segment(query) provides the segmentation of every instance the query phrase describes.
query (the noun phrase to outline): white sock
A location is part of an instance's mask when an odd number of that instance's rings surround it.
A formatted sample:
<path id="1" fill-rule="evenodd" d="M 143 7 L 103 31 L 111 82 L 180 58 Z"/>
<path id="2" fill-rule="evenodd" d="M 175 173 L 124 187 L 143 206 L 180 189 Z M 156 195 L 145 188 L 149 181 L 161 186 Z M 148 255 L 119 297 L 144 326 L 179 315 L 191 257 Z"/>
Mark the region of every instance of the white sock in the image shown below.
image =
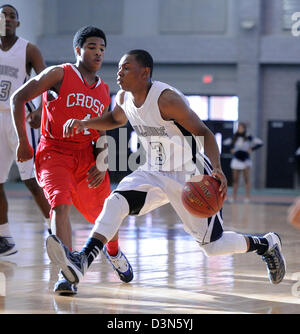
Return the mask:
<path id="1" fill-rule="evenodd" d="M 7 237 L 12 237 L 10 230 L 9 223 L 4 223 L 6 224 L 1 224 L 0 227 L 0 236 Z"/>

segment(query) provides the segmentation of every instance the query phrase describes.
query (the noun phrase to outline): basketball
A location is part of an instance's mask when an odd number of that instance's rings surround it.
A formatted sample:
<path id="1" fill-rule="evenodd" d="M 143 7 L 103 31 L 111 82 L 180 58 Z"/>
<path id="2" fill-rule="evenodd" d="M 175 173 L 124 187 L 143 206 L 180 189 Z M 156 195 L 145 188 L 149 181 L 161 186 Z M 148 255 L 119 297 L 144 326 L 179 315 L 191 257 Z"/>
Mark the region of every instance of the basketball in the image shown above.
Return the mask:
<path id="1" fill-rule="evenodd" d="M 218 212 L 222 208 L 224 200 L 221 196 L 219 192 L 220 182 L 215 178 L 211 176 L 207 175 L 200 175 L 202 176 L 197 176 L 186 182 L 182 192 L 182 201 L 185 208 L 192 214 L 200 218 L 207 218 L 212 216 Z"/>

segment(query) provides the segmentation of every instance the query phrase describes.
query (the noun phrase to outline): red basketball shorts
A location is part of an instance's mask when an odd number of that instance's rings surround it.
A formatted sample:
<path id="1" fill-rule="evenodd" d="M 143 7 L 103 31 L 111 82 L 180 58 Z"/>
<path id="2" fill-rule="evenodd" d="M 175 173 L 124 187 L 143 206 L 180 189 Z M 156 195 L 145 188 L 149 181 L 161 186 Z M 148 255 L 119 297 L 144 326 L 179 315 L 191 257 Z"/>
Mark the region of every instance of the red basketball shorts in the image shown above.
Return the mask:
<path id="1" fill-rule="evenodd" d="M 45 145 L 40 142 L 35 160 L 36 174 L 38 182 L 43 189 L 46 197 L 52 209 L 59 205 L 65 204 L 69 205 L 73 204 L 88 221 L 94 223 L 103 208 L 104 202 L 111 192 L 109 174 L 107 173 L 102 183 L 96 188 L 88 188 L 87 176 L 88 171 L 95 163 L 92 145 L 87 146 L 83 149 L 77 150 L 62 148 Z"/>

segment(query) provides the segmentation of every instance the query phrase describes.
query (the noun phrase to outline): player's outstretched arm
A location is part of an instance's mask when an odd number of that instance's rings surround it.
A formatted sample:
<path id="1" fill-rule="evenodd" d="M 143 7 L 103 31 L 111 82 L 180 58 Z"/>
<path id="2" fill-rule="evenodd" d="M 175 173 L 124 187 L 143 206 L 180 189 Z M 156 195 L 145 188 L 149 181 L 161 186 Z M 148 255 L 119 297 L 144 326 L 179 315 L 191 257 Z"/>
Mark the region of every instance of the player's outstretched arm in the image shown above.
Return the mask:
<path id="1" fill-rule="evenodd" d="M 56 87 L 62 82 L 64 74 L 63 68 L 59 66 L 54 67 L 50 67 L 46 69 L 19 88 L 12 96 L 10 101 L 11 103 L 11 111 L 14 124 L 16 132 L 18 137 L 17 160 L 21 162 L 31 159 L 33 155 L 33 151 L 31 146 L 29 144 L 26 132 L 25 121 L 25 103 L 39 96 L 44 92 L 48 90 L 52 89 Z"/>
<path id="2" fill-rule="evenodd" d="M 213 134 L 200 119 L 195 112 L 192 111 L 179 94 L 171 90 L 165 90 L 161 95 L 158 101 L 158 103 L 163 119 L 168 120 L 174 120 L 188 131 L 196 136 L 204 136 L 204 146 L 205 152 L 208 157 L 209 158 L 213 168 L 213 174 L 221 183 L 219 190 L 221 192 L 221 196 L 225 197 L 227 192 L 227 180 L 221 168 L 219 148 Z"/>
<path id="3" fill-rule="evenodd" d="M 63 136 L 66 138 L 71 137 L 87 128 L 96 130 L 100 131 L 104 131 L 113 129 L 118 128 L 125 125 L 128 121 L 128 120 L 123 109 L 119 106 L 118 102 L 117 102 L 114 108 L 111 112 L 104 112 L 102 116 L 86 120 L 70 119 L 64 124 L 63 129 Z M 118 95 L 116 100 L 118 101 Z"/>

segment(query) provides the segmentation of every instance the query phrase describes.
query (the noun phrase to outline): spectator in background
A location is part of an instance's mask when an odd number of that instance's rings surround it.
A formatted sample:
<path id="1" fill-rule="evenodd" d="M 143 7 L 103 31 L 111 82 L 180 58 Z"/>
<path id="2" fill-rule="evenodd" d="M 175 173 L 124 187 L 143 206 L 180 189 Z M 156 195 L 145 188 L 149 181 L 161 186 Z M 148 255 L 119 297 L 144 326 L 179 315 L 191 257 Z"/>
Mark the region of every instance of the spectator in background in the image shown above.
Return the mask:
<path id="1" fill-rule="evenodd" d="M 251 156 L 251 152 L 261 147 L 263 143 L 261 139 L 253 137 L 247 133 L 247 128 L 245 123 L 239 123 L 238 128 L 233 137 L 225 140 L 223 144 L 231 146 L 231 152 L 233 155 L 230 166 L 232 170 L 233 190 L 232 199 L 231 197 L 230 202 L 235 202 L 237 199 L 237 195 L 239 184 L 240 174 L 243 174 L 245 186 L 245 195 L 244 202 L 249 204 L 250 200 L 250 190 L 251 186 L 250 179 L 250 168 L 252 164 Z"/>

